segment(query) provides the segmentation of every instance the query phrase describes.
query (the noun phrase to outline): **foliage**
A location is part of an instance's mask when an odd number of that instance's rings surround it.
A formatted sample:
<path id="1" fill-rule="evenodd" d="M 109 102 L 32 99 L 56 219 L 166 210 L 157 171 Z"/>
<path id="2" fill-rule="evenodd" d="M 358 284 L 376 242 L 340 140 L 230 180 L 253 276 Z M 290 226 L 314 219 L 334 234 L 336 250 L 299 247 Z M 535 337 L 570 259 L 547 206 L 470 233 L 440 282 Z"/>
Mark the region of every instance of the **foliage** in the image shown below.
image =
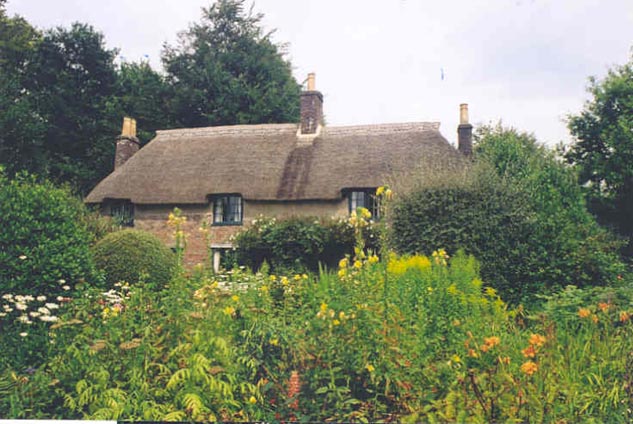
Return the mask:
<path id="1" fill-rule="evenodd" d="M 156 130 L 174 127 L 174 118 L 169 108 L 169 103 L 172 95 L 164 76 L 152 69 L 146 61 L 138 63 L 122 63 L 118 69 L 113 96 L 109 102 L 108 107 L 112 116 L 131 116 L 137 120 L 138 132 L 137 136 L 143 145 L 154 137 Z M 121 121 L 117 120 L 117 124 Z"/>
<path id="2" fill-rule="evenodd" d="M 298 121 L 300 87 L 292 76 L 290 64 L 284 59 L 280 46 L 273 43 L 270 33 L 266 34 L 260 25 L 263 15 L 244 11 L 244 0 L 220 0 L 204 10 L 201 22 L 193 25 L 182 34 L 178 47 L 166 46 L 162 56 L 169 83 L 173 89 L 173 102 L 170 107 L 175 113 L 177 122 L 180 126 L 193 127 L 220 125 L 288 122 Z"/>
<path id="3" fill-rule="evenodd" d="M 174 273 L 177 259 L 175 254 L 156 237 L 150 233 L 139 230 L 126 229 L 108 234 L 102 239 L 98 241 L 92 250 L 97 268 L 104 272 L 106 281 L 111 285 L 121 281 L 130 282 L 135 282 L 141 279 L 148 281 L 152 286 L 160 288 L 169 282 Z"/>
<path id="4" fill-rule="evenodd" d="M 572 284 L 580 286 L 593 285 L 597 280 L 613 284 L 625 270 L 618 256 L 619 243 L 597 225 L 594 218 L 588 211 L 575 172 L 556 159 L 552 151 L 539 144 L 533 136 L 497 126 L 480 128 L 477 134 L 476 155 L 494 166 L 498 175 L 527 192 L 530 199 L 530 208 L 534 211 L 537 224 L 531 236 L 534 254 L 533 260 L 543 268 L 537 277 L 546 281 L 555 281 L 560 288 Z"/>
<path id="5" fill-rule="evenodd" d="M 572 171 L 557 161 L 551 152 L 539 145 L 532 136 L 498 126 L 481 128 L 477 134 L 476 154 L 477 164 L 465 175 L 452 175 L 420 183 L 417 189 L 400 197 L 393 209 L 393 239 L 396 247 L 403 252 L 429 252 L 438 246 L 443 246 L 452 252 L 462 248 L 482 261 L 482 274 L 485 280 L 498 289 L 504 298 L 511 302 L 533 301 L 536 293 L 547 293 L 570 284 L 581 286 L 616 282 L 625 269 L 617 254 L 618 243 L 604 231 L 600 229 L 586 209 L 581 190 Z"/>
<path id="6" fill-rule="evenodd" d="M 410 253 L 428 253 L 442 245 L 451 253 L 462 248 L 482 261 L 482 278 L 501 292 L 504 297 L 516 303 L 527 296 L 535 293 L 541 287 L 519 283 L 525 282 L 528 272 L 530 238 L 534 225 L 534 215 L 527 206 L 528 197 L 515 187 L 495 177 L 488 170 L 476 168 L 464 179 L 443 179 L 443 186 L 429 186 L 399 197 L 394 202 L 392 210 L 392 242 L 398 251 Z"/>
<path id="7" fill-rule="evenodd" d="M 352 253 L 355 243 L 354 228 L 344 220 L 324 219 L 313 217 L 291 218 L 279 221 L 274 218 L 258 217 L 252 225 L 235 236 L 236 256 L 237 263 L 244 265 L 256 270 L 265 262 L 270 266 L 273 271 L 290 270 L 301 272 L 309 270 L 313 272 L 317 272 L 320 266 L 335 267 L 339 259 L 346 254 Z M 370 228 L 367 236 L 369 248 L 376 250 L 378 242 L 375 231 Z"/>
<path id="8" fill-rule="evenodd" d="M 585 106 L 581 114 L 569 116 L 568 127 L 575 140 L 574 144 L 566 151 L 565 157 L 571 163 L 576 164 L 580 172 L 580 182 L 585 185 L 590 206 L 601 222 L 612 227 L 629 241 L 628 248 L 624 250 L 629 257 L 633 257 L 633 173 L 633 132 L 633 59 L 627 63 L 610 70 L 603 80 L 591 78 L 588 90 L 592 98 Z"/>
<path id="9" fill-rule="evenodd" d="M 476 259 L 461 252 L 451 259 L 442 248 L 429 257 L 385 255 L 383 259 L 364 253 L 360 236 L 367 223 L 363 212 L 351 217 L 358 243 L 354 254 L 341 259 L 336 273 L 322 273 L 317 279 L 305 275 L 283 276 L 245 273 L 238 269 L 223 275 L 207 275 L 200 267 L 188 279 L 181 273 L 161 292 L 140 282 L 131 286 L 119 283 L 104 293 L 88 289 L 71 302 L 40 347 L 52 346 L 46 365 L 36 369 L 0 371 L 0 408 L 15 418 L 66 418 L 161 421 L 258 421 L 565 422 L 592 419 L 601 422 L 630 422 L 633 350 L 633 299 L 629 288 L 587 292 L 572 287 L 548 299 L 545 309 L 531 317 L 523 309 L 509 310 L 493 288 L 482 286 Z"/>
<path id="10" fill-rule="evenodd" d="M 244 273 L 238 270 L 214 278 L 199 273 L 188 279 L 178 277 L 161 293 L 140 283 L 128 287 L 120 285 L 105 293 L 88 291 L 73 300 L 59 323 L 50 328 L 55 348 L 47 365 L 31 372 L 7 370 L 0 376 L 0 409 L 12 412 L 10 418 L 48 418 L 205 421 L 293 421 L 510 422 L 574 421 L 592 419 L 602 422 L 625 422 L 631 419 L 630 366 L 633 335 L 631 291 L 622 290 L 596 293 L 571 288 L 549 299 L 544 311 L 531 316 L 521 309 L 509 310 L 493 289 L 482 287 L 475 259 L 460 253 L 451 259 L 441 249 L 430 256 L 392 256 L 381 262 L 374 256 L 345 258 L 336 274 L 282 276 Z"/>
<path id="11" fill-rule="evenodd" d="M 10 181 L 0 172 L 0 224 L 3 229 L 0 234 L 0 293 L 35 293 L 39 295 L 56 296 L 66 294 L 58 282 L 63 279 L 71 286 L 84 279 L 90 281 L 93 276 L 93 267 L 90 255 L 89 246 L 93 239 L 84 222 L 87 212 L 83 204 L 66 189 L 56 187 L 48 182 L 37 182 L 34 177 L 22 175 Z"/>

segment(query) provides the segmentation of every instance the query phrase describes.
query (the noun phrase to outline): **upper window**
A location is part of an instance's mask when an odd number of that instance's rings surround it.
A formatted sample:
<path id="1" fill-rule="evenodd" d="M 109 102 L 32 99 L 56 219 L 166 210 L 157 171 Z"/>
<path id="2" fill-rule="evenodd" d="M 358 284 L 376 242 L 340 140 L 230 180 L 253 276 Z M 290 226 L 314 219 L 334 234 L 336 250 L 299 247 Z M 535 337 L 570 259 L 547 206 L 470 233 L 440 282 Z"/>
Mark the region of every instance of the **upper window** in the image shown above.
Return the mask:
<path id="1" fill-rule="evenodd" d="M 356 211 L 360 207 L 366 208 L 372 215 L 372 219 L 376 220 L 379 219 L 379 209 L 378 200 L 375 194 L 377 190 L 374 188 L 367 189 L 354 189 L 349 191 L 349 212 Z"/>
<path id="2" fill-rule="evenodd" d="M 222 195 L 213 197 L 213 225 L 241 225 L 242 223 L 243 208 L 242 197 L 239 195 Z"/>
<path id="3" fill-rule="evenodd" d="M 134 205 L 128 200 L 114 200 L 110 205 L 110 215 L 115 222 L 119 225 L 126 227 L 134 227 Z"/>

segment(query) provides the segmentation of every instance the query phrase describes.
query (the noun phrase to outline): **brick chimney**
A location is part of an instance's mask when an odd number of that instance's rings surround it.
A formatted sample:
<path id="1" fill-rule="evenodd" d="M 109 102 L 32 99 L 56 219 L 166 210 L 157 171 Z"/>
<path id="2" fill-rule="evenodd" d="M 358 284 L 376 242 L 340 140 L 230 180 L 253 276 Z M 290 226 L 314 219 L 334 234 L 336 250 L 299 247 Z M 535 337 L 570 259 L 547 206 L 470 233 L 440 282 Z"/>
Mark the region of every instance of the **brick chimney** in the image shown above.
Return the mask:
<path id="1" fill-rule="evenodd" d="M 117 137 L 116 142 L 115 160 L 114 167 L 115 170 L 121 166 L 140 149 L 140 143 L 136 135 L 136 120 L 128 117 L 124 117 L 122 131 L 121 135 Z"/>
<path id="2" fill-rule="evenodd" d="M 307 81 L 307 90 L 301 93 L 300 109 L 300 117 L 301 121 L 300 134 L 316 134 L 318 127 L 323 124 L 323 97 L 321 93 L 315 89 L 315 73 L 309 73 Z"/>
<path id="3" fill-rule="evenodd" d="M 466 156 L 472 156 L 472 130 L 473 126 L 469 123 L 468 108 L 468 104 L 460 104 L 460 123 L 458 127 L 458 150 Z"/>

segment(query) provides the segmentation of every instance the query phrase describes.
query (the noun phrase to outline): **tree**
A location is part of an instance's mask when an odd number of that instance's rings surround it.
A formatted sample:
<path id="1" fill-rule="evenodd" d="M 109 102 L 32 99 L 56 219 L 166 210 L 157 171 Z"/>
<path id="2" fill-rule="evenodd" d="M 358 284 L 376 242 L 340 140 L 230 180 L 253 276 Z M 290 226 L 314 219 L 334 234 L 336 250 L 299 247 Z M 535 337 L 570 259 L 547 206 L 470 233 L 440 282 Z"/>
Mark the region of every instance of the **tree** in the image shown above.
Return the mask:
<path id="1" fill-rule="evenodd" d="M 130 116 L 136 118 L 138 125 L 138 136 L 142 144 L 155 137 L 155 130 L 173 127 L 172 116 L 169 110 L 169 104 L 171 96 L 170 90 L 163 76 L 151 68 L 147 61 L 139 63 L 123 63 L 118 70 L 114 96 L 109 103 L 110 115 L 115 117 L 116 123 L 120 122 L 122 116 Z"/>
<path id="2" fill-rule="evenodd" d="M 588 90 L 592 97 L 585 105 L 581 114 L 569 116 L 568 127 L 575 140 L 574 144 L 566 151 L 565 156 L 569 163 L 576 164 L 580 172 L 580 182 L 585 185 L 590 208 L 597 216 L 600 222 L 611 227 L 628 240 L 628 246 L 623 250 L 629 258 L 633 257 L 633 59 L 626 64 L 610 70 L 605 78 L 600 81 L 592 77 Z"/>
<path id="3" fill-rule="evenodd" d="M 244 11 L 244 0 L 220 0 L 212 6 L 203 10 L 202 22 L 193 25 L 181 35 L 179 45 L 175 47 L 166 45 L 162 57 L 168 80 L 173 90 L 172 108 L 178 125 L 188 127 L 218 125 L 293 122 L 298 121 L 300 87 L 292 76 L 290 64 L 284 58 L 280 47 L 272 42 L 269 33 L 264 33 L 260 25 L 262 15 Z"/>
<path id="4" fill-rule="evenodd" d="M 20 16 L 7 17 L 4 8 L 4 1 L 0 1 L 0 163 L 5 165 L 7 173 L 12 174 L 25 169 L 37 172 L 42 158 L 45 154 L 43 148 L 44 121 L 35 110 L 35 100 L 30 92 L 24 89 L 24 82 L 27 77 L 25 70 L 29 64 L 41 39 L 41 34 Z"/>
<path id="5" fill-rule="evenodd" d="M 74 23 L 70 29 L 58 28 L 46 31 L 28 67 L 24 86 L 36 100 L 37 107 L 36 112 L 45 122 L 43 145 L 45 153 L 44 164 L 35 170 L 46 175 L 56 182 L 69 182 L 83 194 L 112 170 L 114 152 L 113 141 L 119 129 L 119 121 L 108 113 L 107 104 L 114 92 L 116 77 L 116 71 L 113 60 L 117 51 L 105 49 L 103 35 L 87 24 Z"/>

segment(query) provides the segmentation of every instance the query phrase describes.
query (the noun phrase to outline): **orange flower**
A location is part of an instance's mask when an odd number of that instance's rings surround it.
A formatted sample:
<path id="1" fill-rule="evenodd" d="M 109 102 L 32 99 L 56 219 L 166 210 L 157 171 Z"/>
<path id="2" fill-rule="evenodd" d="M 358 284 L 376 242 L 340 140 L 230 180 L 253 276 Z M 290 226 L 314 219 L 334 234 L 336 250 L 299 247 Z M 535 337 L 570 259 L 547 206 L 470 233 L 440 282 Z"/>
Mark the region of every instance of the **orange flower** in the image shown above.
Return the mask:
<path id="1" fill-rule="evenodd" d="M 531 345 L 526 348 L 522 350 L 522 354 L 527 358 L 534 358 L 537 352 L 537 351 L 534 346 L 535 345 Z"/>
<path id="2" fill-rule="evenodd" d="M 520 368 L 521 371 L 529 376 L 533 374 L 538 371 L 538 366 L 535 362 L 531 361 L 526 361 L 528 362 L 523 363 Z"/>
<path id="3" fill-rule="evenodd" d="M 591 318 L 594 323 L 598 323 L 599 319 L 597 315 L 593 314 L 591 317 Z"/>
<path id="4" fill-rule="evenodd" d="M 473 349 L 469 349 L 468 354 L 469 358 L 470 357 L 476 358 L 479 357 L 478 353 Z"/>
<path id="5" fill-rule="evenodd" d="M 578 312 L 578 316 L 581 318 L 586 318 L 590 316 L 591 314 L 590 310 L 587 308 L 579 308 Z"/>
<path id="6" fill-rule="evenodd" d="M 598 307 L 601 311 L 605 313 L 609 310 L 610 306 L 610 304 L 608 303 L 600 302 L 602 303 L 598 303 Z"/>
<path id="7" fill-rule="evenodd" d="M 541 347 L 543 346 L 546 341 L 546 337 L 543 336 L 538 334 L 532 334 L 529 339 L 529 344 L 534 346 Z"/>
<path id="8" fill-rule="evenodd" d="M 484 338 L 484 343 L 490 348 L 491 348 L 500 344 L 500 338 L 495 336 L 490 337 Z"/>
<path id="9" fill-rule="evenodd" d="M 619 318 L 620 322 L 624 323 L 630 320 L 630 314 L 626 311 L 622 311 L 621 313 L 620 311 Z"/>

